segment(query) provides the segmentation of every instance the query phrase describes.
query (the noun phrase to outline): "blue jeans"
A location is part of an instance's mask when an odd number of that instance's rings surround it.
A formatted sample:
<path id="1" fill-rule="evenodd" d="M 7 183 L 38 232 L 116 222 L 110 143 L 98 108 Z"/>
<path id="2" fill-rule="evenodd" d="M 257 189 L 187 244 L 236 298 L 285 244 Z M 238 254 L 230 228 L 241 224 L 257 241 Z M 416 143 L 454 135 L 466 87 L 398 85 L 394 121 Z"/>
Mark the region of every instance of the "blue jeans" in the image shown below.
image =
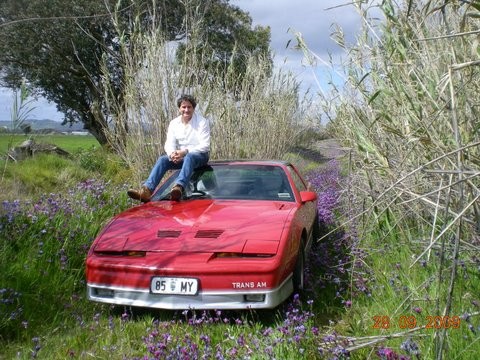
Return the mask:
<path id="1" fill-rule="evenodd" d="M 185 189 L 190 180 L 193 170 L 207 164 L 209 159 L 209 153 L 207 152 L 200 153 L 196 152 L 192 153 L 189 152 L 184 158 L 182 162 L 176 164 L 169 159 L 167 155 L 164 155 L 159 158 L 152 169 L 150 174 L 144 185 L 153 192 L 156 188 L 167 171 L 175 169 L 181 169 L 175 183 L 180 185 Z"/>

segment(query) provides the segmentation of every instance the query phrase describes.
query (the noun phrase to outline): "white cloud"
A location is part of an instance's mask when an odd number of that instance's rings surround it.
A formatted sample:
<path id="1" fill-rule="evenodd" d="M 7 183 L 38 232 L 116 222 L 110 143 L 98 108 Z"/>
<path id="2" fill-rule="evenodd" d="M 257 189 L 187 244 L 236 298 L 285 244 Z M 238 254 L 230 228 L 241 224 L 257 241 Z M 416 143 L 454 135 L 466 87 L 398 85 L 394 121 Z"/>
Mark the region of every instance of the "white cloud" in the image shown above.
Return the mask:
<path id="1" fill-rule="evenodd" d="M 355 42 L 356 33 L 360 30 L 361 20 L 355 8 L 347 0 L 302 0 L 298 1 L 284 0 L 277 0 L 273 2 L 250 0 L 231 0 L 230 3 L 249 13 L 253 21 L 253 25 L 270 26 L 271 30 L 271 47 L 275 55 L 274 63 L 277 68 L 293 72 L 304 85 L 304 88 L 310 87 L 314 90 L 318 90 L 324 80 L 318 76 L 321 67 L 325 71 L 332 71 L 325 68 L 321 61 L 317 61 L 316 69 L 308 66 L 301 51 L 295 49 L 296 41 L 294 33 L 300 33 L 308 48 L 319 58 L 327 62 L 331 55 L 334 59 L 339 59 L 343 51 L 331 38 L 336 26 L 340 27 L 345 35 L 347 43 Z"/>

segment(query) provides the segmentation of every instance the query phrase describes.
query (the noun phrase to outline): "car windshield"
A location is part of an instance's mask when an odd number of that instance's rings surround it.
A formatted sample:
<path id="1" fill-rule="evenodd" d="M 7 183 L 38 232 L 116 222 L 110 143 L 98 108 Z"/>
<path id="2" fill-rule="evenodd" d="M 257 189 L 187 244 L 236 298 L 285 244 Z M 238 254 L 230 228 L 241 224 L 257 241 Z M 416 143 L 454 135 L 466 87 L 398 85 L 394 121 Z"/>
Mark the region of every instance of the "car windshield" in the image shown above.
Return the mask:
<path id="1" fill-rule="evenodd" d="M 294 201 L 293 193 L 286 175 L 282 167 L 273 165 L 241 164 L 215 164 L 196 169 L 192 177 L 189 185 L 185 190 L 184 197 L 188 199 L 200 198 L 229 199 L 268 200 L 289 201 Z M 164 200 L 169 199 L 170 190 L 174 183 L 175 178 L 179 175 L 176 170 L 161 186 L 151 200 Z"/>

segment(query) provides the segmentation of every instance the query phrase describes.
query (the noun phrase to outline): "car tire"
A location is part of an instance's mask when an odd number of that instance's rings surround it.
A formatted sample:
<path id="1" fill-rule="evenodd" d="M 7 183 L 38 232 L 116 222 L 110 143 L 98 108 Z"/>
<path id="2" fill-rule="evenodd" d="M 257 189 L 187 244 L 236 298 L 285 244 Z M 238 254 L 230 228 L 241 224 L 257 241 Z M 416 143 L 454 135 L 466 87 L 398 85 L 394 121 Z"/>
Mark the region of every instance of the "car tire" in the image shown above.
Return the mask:
<path id="1" fill-rule="evenodd" d="M 321 232 L 320 227 L 318 214 L 317 214 L 314 221 L 312 228 L 312 244 L 311 248 L 315 249 L 318 243 L 318 241 L 321 235 Z"/>
<path id="2" fill-rule="evenodd" d="M 304 254 L 303 241 L 301 242 L 295 266 L 293 273 L 293 283 L 294 291 L 297 292 L 302 291 L 304 288 L 305 272 L 305 258 Z"/>
<path id="3" fill-rule="evenodd" d="M 313 238 L 314 242 L 317 242 L 320 236 L 320 227 L 318 214 L 317 214 L 314 221 L 313 228 L 312 233 L 313 231 Z"/>

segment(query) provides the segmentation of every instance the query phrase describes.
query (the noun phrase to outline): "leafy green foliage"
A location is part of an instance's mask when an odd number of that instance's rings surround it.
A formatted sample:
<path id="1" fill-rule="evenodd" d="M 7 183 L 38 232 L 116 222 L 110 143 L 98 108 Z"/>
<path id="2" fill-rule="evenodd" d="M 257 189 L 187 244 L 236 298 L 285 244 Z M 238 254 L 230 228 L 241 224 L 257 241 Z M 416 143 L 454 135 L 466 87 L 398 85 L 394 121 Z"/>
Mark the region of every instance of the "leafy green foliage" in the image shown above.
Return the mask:
<path id="1" fill-rule="evenodd" d="M 30 126 L 24 122 L 28 119 L 29 113 L 35 109 L 31 105 L 32 100 L 27 100 L 29 95 L 28 90 L 25 83 L 22 82 L 19 93 L 14 92 L 14 100 L 12 108 L 11 119 L 11 130 L 15 130 L 20 128 L 24 130 L 26 135 L 30 131 Z M 28 131 L 25 129 L 29 129 Z"/>
<path id="2" fill-rule="evenodd" d="M 128 169 L 125 163 L 116 155 L 101 148 L 82 149 L 75 151 L 73 155 L 81 168 L 91 173 L 97 173 L 103 178 L 109 179 L 113 184 L 124 184 L 133 177 L 132 169 Z"/>
<path id="3" fill-rule="evenodd" d="M 264 75 L 264 80 L 270 77 L 273 64 L 269 50 L 270 34 L 270 29 L 257 26 L 252 30 L 252 21 L 249 15 L 235 6 L 226 7 L 224 0 L 217 3 L 212 3 L 207 7 L 205 12 L 194 14 L 204 26 L 194 30 L 190 36 L 190 42 L 180 43 L 177 53 L 177 57 L 181 63 L 187 63 L 188 58 L 195 57 L 204 64 L 203 72 L 211 75 L 218 74 L 223 80 L 221 84 L 223 89 L 239 97 L 244 77 L 247 71 L 248 64 L 252 57 L 262 61 L 266 61 L 268 68 Z M 198 79 L 203 77 L 195 73 L 187 74 Z"/>
<path id="4" fill-rule="evenodd" d="M 248 40 L 250 44 L 243 50 L 255 51 L 259 49 L 266 50 L 269 42 L 269 31 L 259 28 L 251 30 L 247 15 L 232 7 L 225 0 L 191 1 L 186 4 L 181 1 L 161 1 L 143 0 L 134 2 L 113 0 L 102 1 L 90 0 L 7 0 L 0 2 L 0 35 L 3 39 L 0 45 L 0 68 L 2 72 L 3 85 L 16 88 L 22 79 L 26 78 L 30 86 L 55 104 L 65 117 L 65 122 L 83 122 L 85 127 L 102 145 L 107 143 L 106 131 L 111 117 L 118 115 L 109 113 L 113 108 L 109 107 L 104 96 L 103 83 L 108 82 L 110 88 L 116 95 L 116 100 L 123 104 L 124 87 L 128 80 L 122 51 L 135 52 L 134 38 L 140 34 L 160 30 L 165 41 L 185 39 L 191 30 L 187 26 L 190 9 L 198 9 L 203 16 L 211 21 L 196 23 L 202 30 L 212 36 L 215 43 L 204 44 L 207 49 L 218 49 L 217 54 L 233 53 L 232 47 Z M 231 11 L 242 18 L 243 22 L 232 21 Z M 232 36 L 236 38 L 236 43 L 229 42 Z M 229 57 L 224 57 L 223 61 L 229 63 Z M 205 38 L 201 41 L 210 41 Z"/>

